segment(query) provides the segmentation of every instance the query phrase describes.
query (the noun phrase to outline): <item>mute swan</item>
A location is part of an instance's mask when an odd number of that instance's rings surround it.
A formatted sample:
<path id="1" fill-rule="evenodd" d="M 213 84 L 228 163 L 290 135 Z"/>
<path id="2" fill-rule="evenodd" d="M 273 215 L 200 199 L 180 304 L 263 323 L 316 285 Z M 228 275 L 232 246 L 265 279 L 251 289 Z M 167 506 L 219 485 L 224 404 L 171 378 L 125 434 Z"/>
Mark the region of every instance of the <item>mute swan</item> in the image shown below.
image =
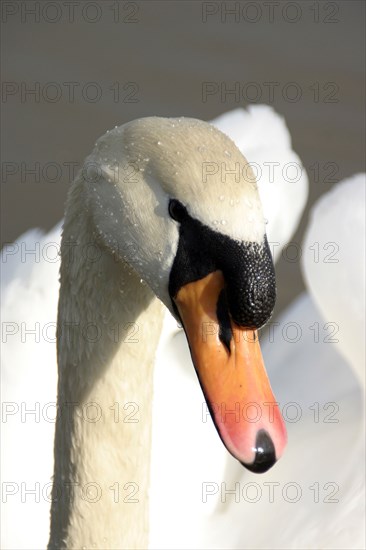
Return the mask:
<path id="1" fill-rule="evenodd" d="M 266 375 L 259 346 L 257 330 L 267 322 L 274 308 L 275 284 L 272 260 L 265 232 L 265 223 L 254 177 L 245 159 L 229 138 L 209 124 L 190 118 L 166 119 L 151 117 L 126 124 L 101 137 L 72 186 L 67 202 L 61 249 L 60 292 L 58 315 L 58 411 L 55 439 L 55 464 L 49 547 L 145 548 L 149 542 L 147 531 L 153 365 L 163 318 L 161 303 L 155 299 L 153 293 L 183 325 L 199 381 L 220 438 L 232 455 L 251 471 L 266 472 L 282 454 L 287 440 L 285 427 Z M 132 400 L 144 412 L 141 422 L 117 424 L 114 419 L 114 406 L 122 399 Z M 132 325 L 142 335 L 136 347 L 123 337 L 115 337 L 116 327 Z M 254 424 L 243 414 L 232 416 L 238 401 L 246 412 L 253 404 L 261 410 L 260 419 Z M 128 499 L 115 497 L 122 479 L 123 488 L 131 486 L 139 496 L 132 508 Z M 104 418 L 102 423 L 83 418 L 82 411 L 91 407 Z M 86 253 L 91 244 L 100 250 L 98 262 L 90 262 Z M 90 325 L 94 335 L 86 340 L 83 330 Z M 64 494 L 74 484 L 73 494 Z M 131 165 L 136 176 L 131 180 Z M 71 322 L 76 329 L 69 332 Z M 148 283 L 141 286 L 141 277 Z"/>
<path id="2" fill-rule="evenodd" d="M 297 163 L 297 166 L 301 168 L 301 164 L 297 157 L 290 149 L 288 133 L 282 122 L 272 111 L 269 107 L 253 107 L 245 115 L 243 120 L 239 120 L 242 114 L 239 110 L 237 113 L 236 124 L 239 129 L 243 123 L 243 134 L 246 133 L 250 134 L 256 128 L 265 127 L 265 124 L 272 129 L 276 127 L 277 135 L 274 131 L 273 135 L 267 131 L 260 134 L 267 137 L 264 138 L 256 133 L 252 143 L 246 145 L 250 153 L 247 155 L 251 162 L 256 162 L 259 164 L 263 158 L 264 162 L 269 158 L 265 151 L 270 151 L 270 147 L 276 146 L 278 158 L 284 159 L 284 164 L 290 162 Z M 278 189 L 278 196 L 283 198 L 275 202 L 267 200 L 267 208 L 265 205 L 265 214 L 269 221 L 268 225 L 270 238 L 277 242 L 281 242 L 281 245 L 292 236 L 290 233 L 284 234 L 280 232 L 286 231 L 282 225 L 283 215 L 279 208 L 281 200 L 285 199 L 289 186 L 282 176 L 281 182 L 281 173 L 277 175 L 275 184 L 267 175 L 269 169 L 268 164 L 261 165 L 262 173 L 258 180 L 259 189 L 261 194 L 262 201 L 266 204 L 266 197 L 274 194 L 274 188 Z M 39 305 L 45 298 L 45 292 L 47 292 L 47 297 L 45 301 L 49 303 L 49 312 L 45 310 L 43 318 L 35 318 L 39 320 L 42 327 L 46 326 L 48 322 L 51 325 L 54 319 L 55 300 L 57 285 L 57 278 L 56 274 L 58 266 L 56 262 L 52 263 L 43 261 L 39 265 L 35 265 L 33 272 L 37 277 L 39 290 L 35 289 L 35 295 L 39 297 Z M 288 219 L 293 219 L 291 227 L 287 227 L 287 231 L 293 230 L 296 226 L 298 215 L 302 210 L 306 197 L 307 179 L 304 171 L 299 179 L 290 188 L 297 188 L 297 200 L 294 202 L 291 214 L 294 216 L 287 216 Z M 46 366 L 48 361 L 51 366 L 54 363 L 52 341 L 52 336 L 47 335 L 49 345 L 47 350 L 47 346 L 33 346 L 35 350 L 41 351 L 41 356 L 45 361 Z M 12 282 L 13 292 L 19 294 L 19 282 L 24 274 L 21 268 L 27 267 L 27 263 L 25 266 L 19 265 L 13 266 L 16 273 Z M 46 382 L 43 387 L 40 383 L 38 389 L 38 401 L 42 404 L 46 404 L 50 402 L 50 394 Z M 59 238 L 58 235 L 59 230 L 57 228 L 54 233 L 50 235 L 41 242 L 40 250 L 47 250 L 46 255 L 49 250 L 48 244 L 53 242 L 57 243 Z M 46 417 L 42 427 L 48 427 L 51 434 L 53 428 L 52 419 L 52 411 L 50 414 L 50 407 L 45 410 L 41 410 L 41 415 Z M 23 431 L 25 449 L 31 449 L 35 435 L 31 437 L 29 433 L 29 424 L 22 427 L 28 429 Z M 32 468 L 36 471 L 39 466 L 39 476 L 32 477 L 31 479 L 43 479 L 41 466 L 43 461 L 47 462 L 47 457 L 42 455 L 38 464 L 33 464 Z M 13 395 L 17 393 L 15 389 L 18 383 L 18 377 L 16 372 L 7 371 L 7 377 L 14 375 L 13 379 L 15 392 Z M 12 490 L 16 493 L 18 486 L 9 487 L 8 506 L 12 504 Z M 29 399 L 27 392 L 28 387 L 24 387 L 23 394 L 21 400 L 26 404 Z M 225 455 L 217 442 L 217 437 L 215 433 L 215 444 L 218 444 L 217 449 L 221 451 L 220 460 L 225 460 Z M 32 234 L 27 235 L 29 242 L 39 240 L 38 235 Z M 24 519 L 26 524 L 28 515 L 28 521 L 33 523 L 38 520 L 27 513 Z M 52 370 L 46 370 L 42 373 L 50 378 L 54 378 L 54 374 Z M 45 276 L 47 281 L 52 282 L 47 289 L 43 283 Z M 18 541 L 22 541 L 22 532 L 17 531 Z M 14 316 L 9 316 L 12 320 L 18 311 L 14 312 L 14 309 L 8 308 Z M 42 507 L 42 496 L 41 501 L 36 503 L 35 509 Z M 215 122 L 220 128 L 220 124 L 225 123 L 225 119 Z M 23 291 L 24 297 L 30 298 L 26 296 L 29 291 L 26 287 Z M 30 387 L 32 382 L 33 372 L 28 378 Z M 233 133 L 237 132 L 233 119 L 232 125 Z M 12 411 L 8 412 L 8 421 L 12 419 Z M 26 540 L 29 546 L 30 533 L 27 533 Z M 21 543 L 15 542 L 14 547 L 20 547 Z M 18 469 L 24 469 L 24 465 L 18 465 Z M 27 508 L 29 511 L 29 497 L 27 500 Z M 32 348 L 32 344 L 28 345 L 27 339 L 28 350 Z M 230 128 L 225 128 L 226 132 L 230 133 Z M 16 346 L 10 346 L 12 352 Z M 8 394 L 11 402 L 11 390 Z M 208 439 L 213 445 L 213 439 Z M 42 279 L 42 270 L 45 274 Z M 38 305 L 33 304 L 33 307 L 39 307 Z M 130 412 L 129 408 L 124 415 Z M 154 478 L 154 465 L 153 467 L 153 480 Z M 276 164 L 275 170 L 279 167 Z M 125 403 L 121 403 L 122 408 Z M 19 444 L 19 440 L 14 444 Z M 214 458 L 210 456 L 210 461 Z M 278 248 L 273 251 L 276 253 Z M 11 428 L 10 424 L 6 427 Z M 40 424 L 36 427 L 41 428 Z M 52 255 L 52 246 L 51 248 L 51 257 Z M 9 337 L 10 343 L 11 345 L 11 338 Z M 18 354 L 20 349 L 18 345 Z M 17 503 L 14 508 L 17 509 Z M 282 171 L 283 165 L 280 166 Z M 256 146 L 252 145 L 256 142 Z M 271 230 L 273 235 L 271 238 Z M 17 396 L 19 399 L 19 391 Z M 207 458 L 205 462 L 207 466 Z M 34 546 L 37 547 L 37 542 Z M 13 303 L 15 302 L 13 297 Z M 12 305 L 11 299 L 10 304 Z"/>

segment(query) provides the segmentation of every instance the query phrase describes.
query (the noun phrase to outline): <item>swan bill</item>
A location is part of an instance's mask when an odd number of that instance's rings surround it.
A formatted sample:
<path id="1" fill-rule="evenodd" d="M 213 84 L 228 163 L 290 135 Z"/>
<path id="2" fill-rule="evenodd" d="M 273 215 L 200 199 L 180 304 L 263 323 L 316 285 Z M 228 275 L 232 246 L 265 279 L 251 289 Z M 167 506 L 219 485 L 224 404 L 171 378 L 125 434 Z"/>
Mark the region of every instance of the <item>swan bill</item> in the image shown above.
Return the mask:
<path id="1" fill-rule="evenodd" d="M 174 301 L 179 312 L 188 341 L 194 366 L 209 409 L 219 435 L 229 452 L 252 472 L 261 473 L 267 471 L 281 456 L 287 441 L 286 428 L 267 376 L 260 348 L 257 330 L 239 326 L 233 321 L 225 304 L 225 280 L 221 271 L 216 271 L 199 280 L 182 285 L 175 297 Z"/>

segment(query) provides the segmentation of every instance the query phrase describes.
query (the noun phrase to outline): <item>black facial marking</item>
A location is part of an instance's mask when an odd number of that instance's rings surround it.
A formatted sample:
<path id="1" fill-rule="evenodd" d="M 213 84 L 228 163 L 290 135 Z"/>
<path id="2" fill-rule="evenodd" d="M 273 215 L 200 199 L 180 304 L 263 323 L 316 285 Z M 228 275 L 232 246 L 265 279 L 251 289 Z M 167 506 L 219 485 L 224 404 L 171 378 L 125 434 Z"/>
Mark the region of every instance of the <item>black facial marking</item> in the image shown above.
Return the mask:
<path id="1" fill-rule="evenodd" d="M 265 472 L 269 469 L 275 464 L 276 460 L 275 449 L 272 440 L 269 435 L 266 431 L 262 429 L 258 433 L 256 439 L 256 453 L 254 462 L 252 464 L 242 463 L 244 467 L 251 471 L 255 473 L 261 473 Z"/>
<path id="2" fill-rule="evenodd" d="M 235 323 L 243 327 L 257 329 L 264 325 L 270 317 L 274 308 L 276 295 L 275 276 L 273 263 L 266 236 L 261 244 L 240 242 L 213 230 L 191 217 L 184 206 L 173 198 L 171 201 L 173 213 L 180 221 L 178 248 L 170 275 L 169 290 L 174 310 L 178 312 L 173 299 L 183 285 L 200 279 L 217 270 L 221 270 L 224 276 L 226 287 L 226 298 L 230 314 Z"/>
<path id="3" fill-rule="evenodd" d="M 225 291 L 223 288 L 220 293 L 219 298 L 217 303 L 217 307 L 216 311 L 219 324 L 219 337 L 222 343 L 224 344 L 228 351 L 229 355 L 231 354 L 230 343 L 233 336 L 228 309 Z"/>

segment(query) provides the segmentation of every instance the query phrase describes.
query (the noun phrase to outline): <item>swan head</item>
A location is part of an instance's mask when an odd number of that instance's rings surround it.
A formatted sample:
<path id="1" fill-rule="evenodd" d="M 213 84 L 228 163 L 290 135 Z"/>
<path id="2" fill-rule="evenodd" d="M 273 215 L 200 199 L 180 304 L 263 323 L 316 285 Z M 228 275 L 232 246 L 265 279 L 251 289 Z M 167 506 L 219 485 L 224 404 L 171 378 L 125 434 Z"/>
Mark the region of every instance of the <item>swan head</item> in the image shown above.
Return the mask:
<path id="1" fill-rule="evenodd" d="M 99 237 L 114 254 L 132 267 L 183 326 L 188 340 L 194 365 L 217 430 L 228 450 L 250 470 L 258 472 L 266 471 L 282 454 L 286 441 L 285 427 L 272 393 L 263 363 L 256 331 L 267 322 L 273 310 L 275 301 L 275 281 L 273 264 L 265 233 L 265 222 L 254 176 L 245 158 L 229 138 L 209 124 L 195 119 L 149 117 L 128 123 L 109 132 L 98 140 L 92 153 L 86 160 L 84 172 L 88 209 Z"/>

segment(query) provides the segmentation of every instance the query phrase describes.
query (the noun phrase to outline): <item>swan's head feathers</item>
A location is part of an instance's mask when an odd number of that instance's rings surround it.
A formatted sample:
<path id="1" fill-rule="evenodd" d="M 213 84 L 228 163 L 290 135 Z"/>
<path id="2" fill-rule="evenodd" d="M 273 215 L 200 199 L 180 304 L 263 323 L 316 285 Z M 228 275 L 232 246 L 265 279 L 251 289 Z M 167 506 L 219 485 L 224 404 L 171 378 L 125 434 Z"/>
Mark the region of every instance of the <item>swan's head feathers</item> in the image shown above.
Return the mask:
<path id="1" fill-rule="evenodd" d="M 231 411 L 238 397 L 245 402 L 255 400 L 260 404 L 274 402 L 260 353 L 256 330 L 268 320 L 274 307 L 276 290 L 273 264 L 265 233 L 265 224 L 256 183 L 252 172 L 245 158 L 229 138 L 209 124 L 193 119 L 167 119 L 152 117 L 134 121 L 111 131 L 98 140 L 84 167 L 84 177 L 78 179 L 91 227 L 113 255 L 131 266 L 182 324 L 188 339 L 193 361 L 216 426 L 229 451 L 251 470 L 261 472 L 272 466 L 282 453 L 286 440 L 284 424 L 277 408 L 272 419 L 265 415 L 256 426 L 246 422 L 237 423 L 221 417 L 215 406 L 223 401 Z"/>
<path id="2" fill-rule="evenodd" d="M 249 164 L 230 138 L 208 123 L 190 118 L 170 118 L 148 117 L 127 123 L 108 132 L 97 141 L 94 150 L 85 163 L 84 174 L 89 190 L 89 201 L 96 226 L 105 242 L 114 248 L 148 283 L 156 294 L 173 313 L 168 292 L 169 277 L 178 248 L 180 223 L 169 213 L 169 202 L 174 200 L 183 205 L 190 217 L 212 231 L 224 236 L 237 243 L 251 243 L 264 244 L 265 224 L 255 178 Z"/>

